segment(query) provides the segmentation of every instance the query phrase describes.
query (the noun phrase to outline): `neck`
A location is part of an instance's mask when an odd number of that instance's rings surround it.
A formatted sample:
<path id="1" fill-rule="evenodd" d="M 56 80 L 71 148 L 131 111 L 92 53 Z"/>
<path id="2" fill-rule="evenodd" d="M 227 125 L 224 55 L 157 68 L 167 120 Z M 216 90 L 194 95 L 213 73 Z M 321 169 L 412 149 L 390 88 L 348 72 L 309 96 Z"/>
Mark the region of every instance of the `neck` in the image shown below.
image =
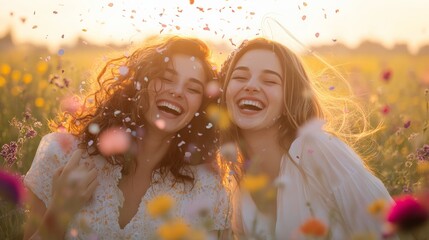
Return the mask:
<path id="1" fill-rule="evenodd" d="M 171 134 L 160 134 L 160 132 L 151 130 L 148 128 L 142 140 L 138 140 L 137 149 L 137 162 L 134 169 L 136 173 L 147 175 L 151 175 L 152 173 L 161 162 L 169 147 L 171 139 L 173 135 Z"/>
<path id="2" fill-rule="evenodd" d="M 255 131 L 241 130 L 241 132 L 248 156 L 252 159 L 252 166 L 258 172 L 266 174 L 273 180 L 278 177 L 280 166 L 281 160 L 285 150 L 281 146 L 278 140 L 278 129 L 276 126 L 266 129 Z"/>

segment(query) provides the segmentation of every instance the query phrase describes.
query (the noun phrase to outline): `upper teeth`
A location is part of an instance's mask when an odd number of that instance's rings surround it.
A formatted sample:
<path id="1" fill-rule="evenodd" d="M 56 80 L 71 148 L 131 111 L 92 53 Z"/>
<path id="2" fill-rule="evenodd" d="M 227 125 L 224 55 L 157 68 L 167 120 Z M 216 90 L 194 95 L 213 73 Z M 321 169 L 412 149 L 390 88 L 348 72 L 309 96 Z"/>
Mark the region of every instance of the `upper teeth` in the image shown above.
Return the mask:
<path id="1" fill-rule="evenodd" d="M 243 100 L 245 99 L 241 100 L 239 103 L 240 108 L 241 107 L 245 105 L 249 105 L 254 106 L 261 109 L 263 108 L 263 104 L 259 101 L 251 100 Z"/>
<path id="2" fill-rule="evenodd" d="M 168 102 L 163 101 L 159 103 L 158 102 L 158 106 L 163 106 L 173 110 L 179 113 L 180 115 L 181 111 L 180 107 L 179 107 Z"/>

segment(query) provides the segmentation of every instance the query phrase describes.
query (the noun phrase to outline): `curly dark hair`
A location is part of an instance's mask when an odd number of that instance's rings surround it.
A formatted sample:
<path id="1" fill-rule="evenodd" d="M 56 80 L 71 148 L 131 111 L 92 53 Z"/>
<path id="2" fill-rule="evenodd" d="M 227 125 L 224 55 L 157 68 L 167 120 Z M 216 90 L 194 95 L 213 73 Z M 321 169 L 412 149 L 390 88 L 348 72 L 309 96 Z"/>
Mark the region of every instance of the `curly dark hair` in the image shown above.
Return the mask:
<path id="1" fill-rule="evenodd" d="M 101 70 L 96 79 L 97 86 L 94 92 L 86 96 L 81 110 L 74 114 L 61 113 L 56 122 L 67 129 L 67 131 L 78 137 L 80 141 L 79 148 L 87 149 L 90 155 L 102 154 L 96 145 L 87 143 L 98 143 L 99 137 L 102 132 L 113 127 L 124 129 L 131 133 L 134 145 L 141 136 L 138 134 L 144 130 L 146 123 L 143 117 L 148 108 L 148 86 L 149 82 L 162 76 L 168 66 L 164 58 L 177 54 L 183 54 L 190 55 L 202 61 L 207 81 L 217 80 L 217 76 L 209 59 L 211 52 L 207 45 L 199 39 L 176 36 L 158 37 L 148 38 L 143 45 L 128 56 L 124 56 L 109 60 Z M 198 112 L 187 126 L 180 130 L 171 140 L 169 148 L 159 165 L 159 169 L 164 177 L 170 171 L 178 182 L 194 181 L 194 179 L 187 166 L 210 162 L 214 160 L 217 147 L 216 129 L 210 122 L 205 112 L 206 107 L 210 104 L 214 104 L 217 100 L 205 96 Z M 123 171 L 127 173 L 131 165 L 137 163 L 132 153 L 118 155 L 104 156 L 110 164 L 123 166 Z M 90 133 L 90 127 L 93 123 L 99 126 L 100 131 L 96 134 Z M 185 152 L 192 152 L 191 156 L 185 156 Z"/>

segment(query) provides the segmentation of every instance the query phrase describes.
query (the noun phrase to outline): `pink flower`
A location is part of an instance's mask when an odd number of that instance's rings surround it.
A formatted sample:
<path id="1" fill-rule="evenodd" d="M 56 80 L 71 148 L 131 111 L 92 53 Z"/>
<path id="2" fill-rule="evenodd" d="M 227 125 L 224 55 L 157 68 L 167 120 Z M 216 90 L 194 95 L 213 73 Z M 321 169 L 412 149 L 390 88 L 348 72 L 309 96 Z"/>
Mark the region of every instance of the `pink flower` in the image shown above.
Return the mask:
<path id="1" fill-rule="evenodd" d="M 404 231 L 408 231 L 413 229 L 424 224 L 428 220 L 429 216 L 428 210 L 424 206 L 418 199 L 411 195 L 405 195 L 395 199 L 395 203 L 390 209 L 387 216 L 387 221 L 395 226 L 400 230 Z"/>
<path id="2" fill-rule="evenodd" d="M 0 170 L 0 198 L 4 199 L 16 205 L 20 205 L 23 203 L 25 192 L 23 184 L 19 175 L 12 173 L 7 172 L 3 170 Z"/>

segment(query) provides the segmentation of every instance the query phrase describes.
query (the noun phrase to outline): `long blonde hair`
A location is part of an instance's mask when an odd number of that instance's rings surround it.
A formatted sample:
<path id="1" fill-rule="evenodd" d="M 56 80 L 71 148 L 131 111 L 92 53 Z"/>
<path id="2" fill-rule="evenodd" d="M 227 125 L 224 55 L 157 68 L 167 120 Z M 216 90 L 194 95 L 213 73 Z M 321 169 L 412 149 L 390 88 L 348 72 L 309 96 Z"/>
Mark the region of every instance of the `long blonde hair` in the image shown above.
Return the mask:
<path id="1" fill-rule="evenodd" d="M 288 48 L 280 43 L 263 38 L 256 38 L 256 39 L 244 41 L 239 48 L 234 51 L 222 66 L 220 76 L 223 89 L 223 94 L 221 100 L 221 107 L 226 108 L 226 102 L 225 93 L 235 65 L 244 54 L 249 51 L 255 49 L 265 49 L 273 51 L 280 61 L 284 75 L 282 80 L 284 96 L 283 95 L 284 112 L 280 120 L 282 124 L 279 130 L 279 143 L 287 152 L 292 141 L 290 135 L 295 136 L 299 128 L 308 121 L 315 118 L 326 120 L 325 130 L 338 137 L 344 141 L 352 147 L 356 149 L 365 137 L 370 135 L 378 129 L 371 129 L 365 112 L 361 106 L 352 98 L 351 90 L 345 78 L 337 71 L 333 71 L 340 84 L 343 81 L 346 90 L 344 95 L 333 95 L 322 82 L 310 78 L 302 60 L 293 52 Z M 242 175 L 244 160 L 247 153 L 240 142 L 240 135 L 236 126 L 232 125 L 227 129 L 221 130 L 221 144 L 229 142 L 234 142 L 238 145 L 239 155 L 237 163 L 240 167 L 234 167 L 230 164 L 228 172 L 232 170 L 235 174 Z"/>

